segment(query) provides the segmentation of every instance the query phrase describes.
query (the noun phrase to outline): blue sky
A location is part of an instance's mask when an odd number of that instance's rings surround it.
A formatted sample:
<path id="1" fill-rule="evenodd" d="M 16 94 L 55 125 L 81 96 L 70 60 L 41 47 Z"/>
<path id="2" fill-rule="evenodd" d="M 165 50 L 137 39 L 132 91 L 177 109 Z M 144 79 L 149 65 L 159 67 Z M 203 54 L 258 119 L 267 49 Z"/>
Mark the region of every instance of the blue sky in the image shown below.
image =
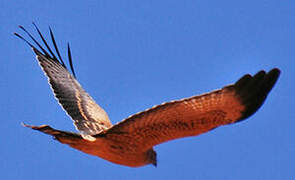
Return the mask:
<path id="1" fill-rule="evenodd" d="M 258 0 L 238 1 L 231 0 L 225 1 L 214 0 L 206 1 L 183 0 L 155 1 L 103 1 L 99 0 L 71 1 L 46 0 L 42 1 L 1 0 L 0 5 L 0 47 L 1 57 L 0 76 L 1 106 L 0 111 L 2 120 L 0 133 L 1 175 L 3 179 L 147 179 L 235 179 L 289 179 L 294 178 L 295 145 L 294 140 L 295 110 L 294 96 L 295 58 L 295 1 Z M 207 92 L 234 82 L 244 74 L 249 73 L 253 74 L 262 69 L 269 70 L 277 66 L 282 72 L 281 77 L 261 109 L 247 120 L 233 125 L 221 127 L 200 136 L 172 141 L 155 147 L 158 154 L 158 167 L 148 166 L 140 168 L 131 168 L 113 164 L 99 158 L 84 154 L 59 143 L 48 136 L 22 127 L 21 122 L 37 125 L 48 124 L 59 129 L 75 131 L 71 121 L 62 110 L 54 99 L 46 79 L 38 65 L 30 48 L 20 40 L 13 36 L 13 32 L 21 32 L 17 25 L 22 25 L 35 35 L 37 35 L 31 23 L 33 21 L 39 26 L 46 38 L 49 38 L 48 25 L 54 30 L 62 55 L 66 53 L 66 43 L 70 41 L 77 77 L 83 86 L 108 113 L 113 123 L 118 122 L 132 114 L 163 102 Z"/>

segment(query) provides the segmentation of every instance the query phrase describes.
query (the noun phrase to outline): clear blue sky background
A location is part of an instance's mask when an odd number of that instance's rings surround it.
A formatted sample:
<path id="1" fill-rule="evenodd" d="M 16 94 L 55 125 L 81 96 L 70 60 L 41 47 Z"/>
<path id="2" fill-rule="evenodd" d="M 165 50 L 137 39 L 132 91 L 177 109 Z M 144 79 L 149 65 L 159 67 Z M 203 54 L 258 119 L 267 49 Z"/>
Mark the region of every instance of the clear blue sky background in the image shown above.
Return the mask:
<path id="1" fill-rule="evenodd" d="M 1 0 L 0 5 L 0 92 L 1 96 L 0 107 L 1 120 L 0 143 L 0 163 L 1 179 L 117 179 L 204 179 L 209 180 L 224 179 L 228 180 L 289 179 L 294 178 L 295 145 L 294 141 L 295 111 L 294 95 L 295 59 L 295 1 L 261 0 L 238 1 L 234 0 L 213 0 L 125 1 L 89 0 L 81 1 L 33 0 L 29 1 L 13 0 Z M 99 158 L 84 154 L 59 143 L 48 136 L 21 126 L 21 122 L 37 125 L 48 124 L 60 129 L 75 131 L 71 121 L 62 110 L 54 99 L 46 79 L 38 65 L 30 48 L 20 40 L 13 36 L 12 32 L 21 32 L 17 26 L 22 25 L 35 34 L 31 21 L 36 23 L 48 39 L 48 25 L 52 27 L 63 55 L 65 55 L 66 41 L 70 42 L 78 79 L 83 86 L 108 113 L 113 123 L 118 122 L 132 114 L 163 102 L 207 92 L 234 82 L 244 74 L 249 73 L 253 74 L 262 69 L 269 70 L 274 67 L 279 67 L 282 71 L 279 81 L 260 110 L 247 120 L 234 125 L 221 127 L 197 137 L 180 139 L 154 147 L 158 153 L 158 167 L 148 166 L 140 168 L 131 168 L 113 164 Z"/>

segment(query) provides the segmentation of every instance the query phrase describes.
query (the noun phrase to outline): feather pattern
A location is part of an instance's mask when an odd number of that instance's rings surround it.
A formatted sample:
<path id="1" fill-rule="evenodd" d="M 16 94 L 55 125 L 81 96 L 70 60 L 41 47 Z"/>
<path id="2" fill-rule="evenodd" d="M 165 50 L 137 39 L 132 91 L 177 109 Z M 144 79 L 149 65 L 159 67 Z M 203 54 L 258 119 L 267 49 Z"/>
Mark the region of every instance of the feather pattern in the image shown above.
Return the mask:
<path id="1" fill-rule="evenodd" d="M 135 141 L 139 149 L 148 149 L 158 144 L 175 139 L 190 136 L 195 136 L 204 133 L 222 125 L 231 124 L 243 120 L 256 112 L 263 103 L 267 95 L 278 78 L 280 72 L 278 69 L 274 69 L 268 73 L 261 71 L 254 76 L 246 75 L 234 84 L 212 92 L 201 95 L 174 101 L 162 104 L 142 112 L 136 114 L 115 125 L 107 131 L 105 133 L 106 138 L 122 141 Z"/>
<path id="2" fill-rule="evenodd" d="M 89 95 L 80 85 L 75 76 L 69 44 L 68 45 L 68 54 L 69 62 L 72 74 L 68 71 L 64 62 L 61 57 L 51 29 L 50 34 L 57 56 L 55 56 L 36 25 L 34 25 L 38 33 L 49 52 L 47 52 L 21 25 L 20 27 L 34 42 L 39 47 L 40 51 L 32 44 L 17 33 L 14 34 L 30 45 L 37 56 L 37 60 L 48 78 L 51 87 L 59 103 L 73 120 L 76 127 L 81 133 L 81 134 L 54 129 L 47 125 L 37 126 L 32 126 L 24 124 L 24 126 L 37 130 L 52 136 L 61 143 L 66 144 L 76 149 L 89 154 L 94 155 L 115 163 L 132 167 L 136 167 L 150 164 L 157 165 L 156 153 L 153 149 L 154 146 L 174 139 L 198 135 L 207 132 L 220 126 L 235 123 L 244 120 L 253 114 L 261 107 L 269 93 L 277 81 L 280 74 L 280 70 L 275 68 L 268 72 L 260 71 L 253 76 L 246 74 L 235 83 L 205 94 L 168 102 L 153 107 L 142 112 L 137 113 L 118 123 L 112 126 L 107 114 Z"/>
<path id="3" fill-rule="evenodd" d="M 51 28 L 50 31 L 51 37 L 55 48 L 58 55 L 59 59 L 56 57 L 52 51 L 42 35 L 36 25 L 34 24 L 42 40 L 49 51 L 49 53 L 34 39 L 32 35 L 27 32 L 24 28 L 20 26 L 38 46 L 42 50 L 43 54 L 34 46 L 18 34 L 14 33 L 30 45 L 37 56 L 37 60 L 48 78 L 49 84 L 50 84 L 55 96 L 60 104 L 67 113 L 73 120 L 76 127 L 83 135 L 93 135 L 98 133 L 110 127 L 111 127 L 111 123 L 106 112 L 98 105 L 95 102 L 89 95 L 81 86 L 74 76 L 74 72 L 69 45 L 68 44 L 68 49 L 69 61 L 70 65 L 73 75 L 69 73 L 64 62 L 62 60 L 53 35 Z"/>

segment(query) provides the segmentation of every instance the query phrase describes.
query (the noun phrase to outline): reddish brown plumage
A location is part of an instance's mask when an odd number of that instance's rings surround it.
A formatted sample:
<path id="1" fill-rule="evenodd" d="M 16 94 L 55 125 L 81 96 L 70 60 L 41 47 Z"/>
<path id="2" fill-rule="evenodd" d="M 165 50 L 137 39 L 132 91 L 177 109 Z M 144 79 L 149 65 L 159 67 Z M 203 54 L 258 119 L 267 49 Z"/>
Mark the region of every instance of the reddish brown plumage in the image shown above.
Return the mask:
<path id="1" fill-rule="evenodd" d="M 77 128 L 82 134 L 78 134 L 54 129 L 47 125 L 37 126 L 24 125 L 27 127 L 37 130 L 55 137 L 58 141 L 88 154 L 94 155 L 115 163 L 132 167 L 136 167 L 151 164 L 157 165 L 156 153 L 153 149 L 153 146 L 175 139 L 190 136 L 195 136 L 213 129 L 219 126 L 234 123 L 242 120 L 248 117 L 257 111 L 264 101 L 277 80 L 280 73 L 279 69 L 274 69 L 267 73 L 263 71 L 258 72 L 255 76 L 246 75 L 234 84 L 206 94 L 169 102 L 156 106 L 152 108 L 136 114 L 115 125 L 111 124 L 106 113 L 95 102 L 82 88 L 76 79 L 68 71 L 53 54 L 51 56 L 42 48 L 38 45 L 42 50 L 43 54 L 32 45 L 28 43 L 33 49 L 37 56 L 39 62 L 47 77 L 56 97 L 61 105 L 72 118 Z M 18 36 L 23 39 L 19 34 Z"/>

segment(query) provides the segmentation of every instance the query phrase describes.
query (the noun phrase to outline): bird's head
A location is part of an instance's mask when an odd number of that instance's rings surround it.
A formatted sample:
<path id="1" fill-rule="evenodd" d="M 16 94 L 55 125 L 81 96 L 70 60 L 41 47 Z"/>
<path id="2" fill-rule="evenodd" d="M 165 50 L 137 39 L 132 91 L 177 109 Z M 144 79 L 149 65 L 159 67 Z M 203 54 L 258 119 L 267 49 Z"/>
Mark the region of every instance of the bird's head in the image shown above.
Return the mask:
<path id="1" fill-rule="evenodd" d="M 148 163 L 154 165 L 156 168 L 157 166 L 157 154 L 153 149 L 149 149 L 146 153 L 146 155 Z"/>

